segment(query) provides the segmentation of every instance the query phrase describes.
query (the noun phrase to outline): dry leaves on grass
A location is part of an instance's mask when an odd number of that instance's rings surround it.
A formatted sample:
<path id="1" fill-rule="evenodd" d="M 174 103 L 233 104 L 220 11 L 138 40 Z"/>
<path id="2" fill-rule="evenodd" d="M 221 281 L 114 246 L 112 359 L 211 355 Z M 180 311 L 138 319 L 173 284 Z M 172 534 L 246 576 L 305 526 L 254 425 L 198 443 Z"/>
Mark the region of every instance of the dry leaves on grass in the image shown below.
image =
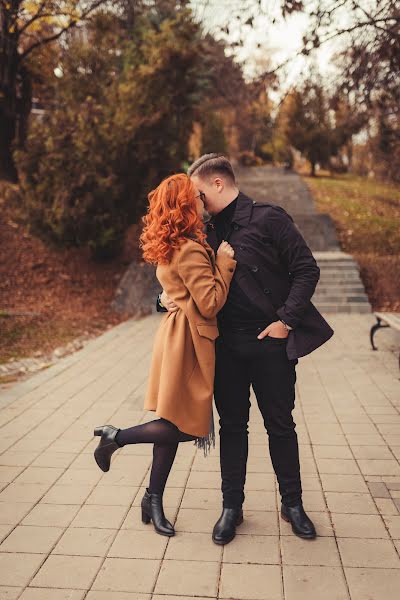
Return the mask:
<path id="1" fill-rule="evenodd" d="M 0 363 L 22 356 L 30 356 L 39 351 L 47 352 L 83 334 L 96 335 L 105 330 L 109 324 L 117 324 L 126 318 L 112 312 L 109 307 L 120 279 L 131 260 L 140 259 L 137 241 L 139 233 L 138 226 L 132 226 L 128 232 L 123 253 L 117 258 L 105 263 L 96 263 L 90 260 L 88 250 L 80 248 L 62 249 L 48 247 L 40 240 L 31 235 L 25 225 L 18 222 L 12 209 L 3 200 L 1 204 L 0 222 Z M 31 312 L 35 315 L 17 315 L 22 312 Z"/>

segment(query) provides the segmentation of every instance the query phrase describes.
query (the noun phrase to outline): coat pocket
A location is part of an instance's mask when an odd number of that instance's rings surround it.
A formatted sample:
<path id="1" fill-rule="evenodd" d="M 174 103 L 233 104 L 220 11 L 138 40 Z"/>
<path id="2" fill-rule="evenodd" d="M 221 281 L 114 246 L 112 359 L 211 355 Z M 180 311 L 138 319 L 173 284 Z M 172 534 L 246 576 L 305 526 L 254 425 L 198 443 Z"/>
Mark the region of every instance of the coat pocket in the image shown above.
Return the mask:
<path id="1" fill-rule="evenodd" d="M 196 324 L 196 325 L 199 335 L 206 337 L 213 340 L 217 338 L 219 334 L 218 326 L 216 325 L 204 323 L 198 323 L 200 324 Z"/>
<path id="2" fill-rule="evenodd" d="M 285 343 L 288 341 L 288 337 L 290 336 L 282 337 L 276 337 L 268 335 L 261 339 L 280 343 Z"/>

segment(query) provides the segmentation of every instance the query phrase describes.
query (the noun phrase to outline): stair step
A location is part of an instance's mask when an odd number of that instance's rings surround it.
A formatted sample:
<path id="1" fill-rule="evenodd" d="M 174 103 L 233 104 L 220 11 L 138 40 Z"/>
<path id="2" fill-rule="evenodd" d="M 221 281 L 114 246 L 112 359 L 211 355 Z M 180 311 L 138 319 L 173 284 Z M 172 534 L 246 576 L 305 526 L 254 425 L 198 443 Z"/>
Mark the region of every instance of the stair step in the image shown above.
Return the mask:
<path id="1" fill-rule="evenodd" d="M 347 302 L 352 298 L 364 298 L 368 299 L 368 296 L 366 295 L 364 290 L 360 290 L 356 292 L 349 292 L 345 290 L 341 291 L 342 290 L 326 291 L 320 291 L 317 289 L 312 297 L 322 300 L 320 301 L 326 301 L 331 298 L 345 298 Z"/>
<path id="2" fill-rule="evenodd" d="M 319 258 L 315 257 L 315 253 L 314 255 L 314 259 L 315 258 L 318 264 L 325 266 L 333 265 L 337 265 L 344 268 L 348 265 L 351 265 L 358 266 L 358 262 L 352 258 L 348 259 L 349 258 L 341 259 L 340 258 L 334 259 L 326 259 L 326 260 Z"/>
<path id="3" fill-rule="evenodd" d="M 325 277 L 320 277 L 317 283 L 317 285 L 323 286 L 327 285 L 348 287 L 355 286 L 359 286 L 363 284 L 359 277 L 335 277 L 337 276 L 329 278 Z"/>
<path id="4" fill-rule="evenodd" d="M 336 273 L 331 276 L 327 276 L 322 273 L 317 284 L 321 283 L 322 285 L 331 283 L 337 285 L 341 283 L 348 285 L 351 284 L 355 285 L 359 285 L 361 280 L 359 274 L 353 275 L 347 275 L 345 274 L 343 275 Z"/>
<path id="5" fill-rule="evenodd" d="M 333 273 L 330 275 L 322 272 L 318 281 L 317 285 L 321 284 L 332 285 L 343 285 L 348 287 L 352 285 L 360 286 L 360 285 L 364 286 L 363 282 L 358 273 L 351 275 L 349 274 Z"/>
<path id="6" fill-rule="evenodd" d="M 351 264 L 359 264 L 351 257 L 352 258 L 341 257 L 325 259 L 321 257 L 319 259 L 315 254 L 317 254 L 318 253 L 314 253 L 314 254 L 314 258 L 316 259 L 319 264 L 327 265 L 334 264 L 342 266 L 345 266 Z"/>
<path id="7" fill-rule="evenodd" d="M 364 291 L 364 286 L 360 280 L 348 280 L 342 281 L 344 280 L 338 281 L 340 280 L 334 281 L 333 280 L 327 281 L 321 281 L 321 278 L 317 284 L 316 290 L 324 289 L 329 290 L 341 290 L 341 292 L 346 290 L 349 291 L 360 291 L 360 290 Z"/>
<path id="8" fill-rule="evenodd" d="M 321 273 L 325 272 L 326 273 L 349 273 L 353 271 L 359 273 L 360 269 L 355 265 L 321 265 L 321 263 L 318 264 Z"/>
<path id="9" fill-rule="evenodd" d="M 352 255 L 348 253 L 338 250 L 333 251 L 318 251 L 312 252 L 317 262 L 324 261 L 355 261 Z"/>
<path id="10" fill-rule="evenodd" d="M 355 303 L 333 304 L 321 302 L 316 302 L 312 302 L 321 313 L 327 312 L 338 313 L 357 313 L 361 314 L 367 313 L 371 313 L 372 309 L 369 303 Z"/>
<path id="11" fill-rule="evenodd" d="M 317 294 L 329 294 L 336 291 L 342 294 L 364 294 L 365 290 L 363 285 L 359 285 L 355 282 L 351 284 L 345 283 L 335 283 L 331 282 L 327 283 L 322 283 L 318 282 L 314 292 Z"/>
<path id="12" fill-rule="evenodd" d="M 345 267 L 341 267 L 338 265 L 333 265 L 328 267 L 325 265 L 321 265 L 321 263 L 319 263 L 319 269 L 321 273 L 329 273 L 327 274 L 336 273 L 342 273 L 345 275 L 349 273 L 360 273 L 360 269 L 355 265 L 346 265 Z"/>
<path id="13" fill-rule="evenodd" d="M 368 298 L 365 294 L 359 295 L 348 295 L 344 294 L 334 295 L 320 295 L 316 293 L 313 297 L 316 301 L 320 301 L 328 303 L 334 303 L 338 302 L 339 303 L 343 302 L 358 303 L 368 302 Z"/>
<path id="14" fill-rule="evenodd" d="M 315 251 L 313 254 L 315 259 L 319 262 L 327 263 L 331 263 L 335 262 L 343 264 L 354 262 L 356 262 L 353 256 L 345 253 L 337 252 L 323 252 Z"/>
<path id="15" fill-rule="evenodd" d="M 325 275 L 329 277 L 337 275 L 338 276 L 348 277 L 349 276 L 360 276 L 360 272 L 358 268 L 353 267 L 350 269 L 345 269 L 339 268 L 329 269 L 322 267 L 320 267 L 320 276 L 321 276 Z"/>

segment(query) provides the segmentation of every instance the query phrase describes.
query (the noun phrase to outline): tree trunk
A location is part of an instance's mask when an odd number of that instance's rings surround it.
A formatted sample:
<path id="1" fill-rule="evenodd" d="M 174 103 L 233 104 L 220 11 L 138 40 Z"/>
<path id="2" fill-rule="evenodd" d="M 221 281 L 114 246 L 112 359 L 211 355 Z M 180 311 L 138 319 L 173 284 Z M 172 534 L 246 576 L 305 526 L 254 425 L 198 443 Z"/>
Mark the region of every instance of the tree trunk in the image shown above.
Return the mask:
<path id="1" fill-rule="evenodd" d="M 19 91 L 17 105 L 17 113 L 18 117 L 17 126 L 17 142 L 20 149 L 25 147 L 28 131 L 28 122 L 32 107 L 32 83 L 31 76 L 28 69 L 21 67 L 19 77 L 20 80 L 19 85 Z"/>
<path id="2" fill-rule="evenodd" d="M 13 158 L 13 151 L 14 147 L 23 148 L 26 141 L 29 115 L 31 111 L 32 101 L 32 84 L 29 70 L 23 67 L 18 68 L 18 58 L 14 60 L 14 66 L 11 56 L 9 68 L 4 70 L 3 80 L 1 82 L 0 117 L 0 130 L 2 135 L 0 137 L 0 178 L 7 179 L 16 182 L 18 178 L 17 170 Z"/>
<path id="3" fill-rule="evenodd" d="M 0 161 L 0 177 L 13 181 L 17 181 L 17 173 L 12 154 L 14 141 L 17 133 L 17 76 L 19 64 L 19 58 L 17 48 L 17 41 L 12 35 L 10 38 L 4 40 L 0 52 Z"/>
<path id="4" fill-rule="evenodd" d="M 353 144 L 352 139 L 350 139 L 347 145 L 347 149 L 348 165 L 348 171 L 350 172 L 352 171 L 353 161 Z"/>
<path id="5" fill-rule="evenodd" d="M 0 178 L 6 179 L 15 182 L 17 181 L 17 173 L 12 154 L 12 146 L 16 131 L 16 116 L 8 115 L 1 104 L 0 109 L 0 131 L 2 132 L 0 138 Z"/>
<path id="6" fill-rule="evenodd" d="M 311 171 L 310 175 L 313 177 L 317 176 L 316 175 L 315 166 L 316 168 L 316 163 L 312 161 L 311 162 Z"/>

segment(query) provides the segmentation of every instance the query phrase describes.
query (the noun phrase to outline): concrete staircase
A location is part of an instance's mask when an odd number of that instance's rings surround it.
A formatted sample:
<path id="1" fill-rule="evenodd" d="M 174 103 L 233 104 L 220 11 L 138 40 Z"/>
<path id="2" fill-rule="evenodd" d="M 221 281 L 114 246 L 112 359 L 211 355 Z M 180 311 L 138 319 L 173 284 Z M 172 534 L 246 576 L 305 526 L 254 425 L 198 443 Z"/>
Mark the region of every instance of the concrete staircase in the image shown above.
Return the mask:
<path id="1" fill-rule="evenodd" d="M 339 251 L 315 251 L 313 254 L 320 268 L 320 278 L 313 296 L 312 301 L 320 312 L 351 313 L 368 313 L 372 310 L 362 282 L 360 276 L 358 264 L 349 254 Z"/>
<path id="2" fill-rule="evenodd" d="M 283 207 L 292 217 L 310 248 L 320 268 L 320 278 L 312 299 L 313 304 L 323 313 L 368 313 L 372 310 L 361 279 L 358 265 L 351 255 L 341 251 L 334 224 L 329 214 L 317 212 L 313 199 L 308 188 L 302 179 L 295 173 L 285 173 L 282 168 L 256 167 L 245 169 L 237 169 L 238 180 L 241 190 L 258 202 L 269 202 Z"/>

